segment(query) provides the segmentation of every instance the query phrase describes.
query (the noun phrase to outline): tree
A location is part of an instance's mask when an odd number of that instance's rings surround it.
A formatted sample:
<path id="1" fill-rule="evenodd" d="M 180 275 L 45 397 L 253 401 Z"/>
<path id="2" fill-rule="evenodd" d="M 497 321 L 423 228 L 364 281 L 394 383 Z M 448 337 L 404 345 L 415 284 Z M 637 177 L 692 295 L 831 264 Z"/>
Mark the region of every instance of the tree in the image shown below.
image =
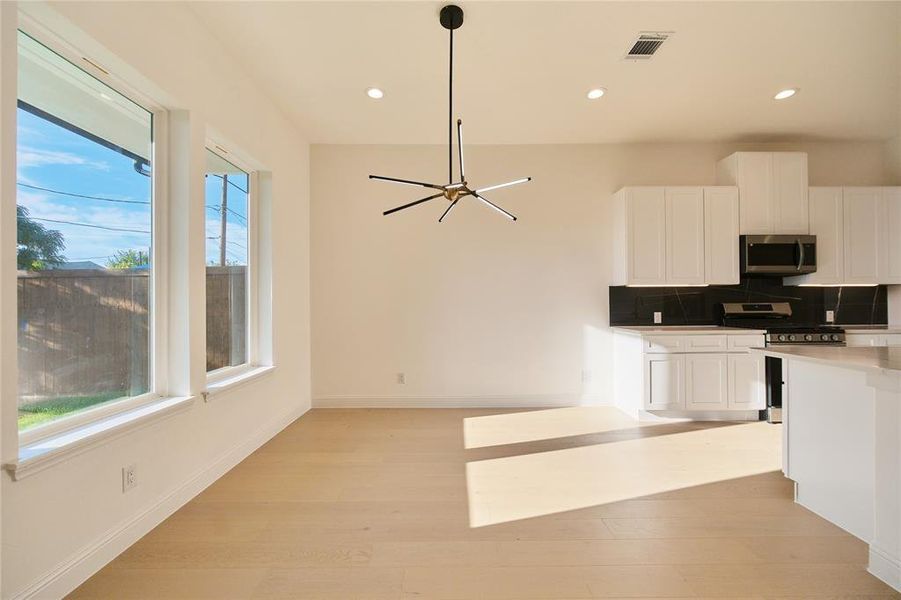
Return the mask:
<path id="1" fill-rule="evenodd" d="M 150 261 L 148 252 L 141 250 L 129 249 L 119 251 L 107 261 L 107 267 L 111 269 L 130 269 L 149 265 Z"/>
<path id="2" fill-rule="evenodd" d="M 28 209 L 23 206 L 17 205 L 17 269 L 35 271 L 62 265 L 66 260 L 62 253 L 65 248 L 64 238 L 61 232 L 47 228 L 30 217 Z"/>

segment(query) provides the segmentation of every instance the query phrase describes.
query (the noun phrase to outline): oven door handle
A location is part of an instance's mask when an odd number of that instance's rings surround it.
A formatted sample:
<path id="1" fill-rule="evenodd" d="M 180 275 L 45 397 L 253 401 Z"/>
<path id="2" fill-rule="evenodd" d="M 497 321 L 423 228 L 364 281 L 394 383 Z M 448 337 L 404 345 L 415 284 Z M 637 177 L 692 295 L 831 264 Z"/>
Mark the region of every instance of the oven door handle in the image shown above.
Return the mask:
<path id="1" fill-rule="evenodd" d="M 804 246 L 800 239 L 795 240 L 799 250 L 799 259 L 796 270 L 800 272 L 805 260 L 805 255 Z"/>

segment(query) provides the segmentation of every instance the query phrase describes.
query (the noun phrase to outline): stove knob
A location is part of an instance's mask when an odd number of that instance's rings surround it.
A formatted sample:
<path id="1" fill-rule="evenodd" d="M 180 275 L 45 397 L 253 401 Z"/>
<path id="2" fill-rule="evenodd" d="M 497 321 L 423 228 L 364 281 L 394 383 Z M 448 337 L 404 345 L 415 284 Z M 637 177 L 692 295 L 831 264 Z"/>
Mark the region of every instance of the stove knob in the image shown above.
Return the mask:
<path id="1" fill-rule="evenodd" d="M 789 336 L 788 334 L 788 341 L 795 341 L 796 338 L 794 334 L 790 334 Z"/>
<path id="2" fill-rule="evenodd" d="M 804 340 L 809 342 L 813 340 L 813 336 L 810 334 L 805 334 L 804 336 Z"/>
<path id="3" fill-rule="evenodd" d="M 828 334 L 822 334 L 820 337 L 821 340 L 825 342 L 825 341 L 829 341 L 830 337 Z"/>
<path id="4" fill-rule="evenodd" d="M 838 341 L 840 340 L 840 336 L 837 334 L 832 334 L 831 336 L 831 340 L 834 341 Z"/>
<path id="5" fill-rule="evenodd" d="M 784 342 L 786 338 L 787 337 L 783 334 L 779 334 L 777 339 L 779 340 L 777 341 Z"/>

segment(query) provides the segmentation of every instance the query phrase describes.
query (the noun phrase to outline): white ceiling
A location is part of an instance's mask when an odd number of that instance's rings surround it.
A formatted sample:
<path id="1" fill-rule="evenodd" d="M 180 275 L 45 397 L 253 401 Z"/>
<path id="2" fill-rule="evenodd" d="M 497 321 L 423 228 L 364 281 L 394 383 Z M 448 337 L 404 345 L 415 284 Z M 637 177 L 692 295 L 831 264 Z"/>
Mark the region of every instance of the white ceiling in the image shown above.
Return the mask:
<path id="1" fill-rule="evenodd" d="M 468 143 L 585 143 L 633 141 L 886 139 L 899 135 L 901 2 L 462 2 L 466 22 L 456 33 L 456 115 L 464 119 Z M 447 132 L 447 32 L 437 23 L 441 2 L 198 2 L 193 8 L 239 63 L 315 143 L 445 143 Z M 638 31 L 675 31 L 650 62 L 622 60 Z M 801 92 L 789 101 L 775 102 L 771 96 L 785 87 L 801 87 Z M 608 94 L 597 102 L 585 99 L 588 88 L 604 86 Z M 374 102 L 364 94 L 369 85 L 384 88 L 386 97 Z"/>

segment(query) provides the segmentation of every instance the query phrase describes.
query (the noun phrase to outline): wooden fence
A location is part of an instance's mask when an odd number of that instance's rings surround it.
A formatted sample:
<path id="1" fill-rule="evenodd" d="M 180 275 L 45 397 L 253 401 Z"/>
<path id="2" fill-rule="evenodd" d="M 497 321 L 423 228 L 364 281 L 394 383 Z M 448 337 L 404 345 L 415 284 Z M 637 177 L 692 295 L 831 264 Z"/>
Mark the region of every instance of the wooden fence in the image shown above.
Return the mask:
<path id="1" fill-rule="evenodd" d="M 136 395 L 147 391 L 149 384 L 149 351 L 148 270 L 53 270 L 30 272 L 19 271 L 18 278 L 18 378 L 20 404 L 52 397 L 107 394 Z M 245 266 L 207 267 L 207 370 L 244 362 L 246 349 L 245 332 L 246 276 Z"/>

